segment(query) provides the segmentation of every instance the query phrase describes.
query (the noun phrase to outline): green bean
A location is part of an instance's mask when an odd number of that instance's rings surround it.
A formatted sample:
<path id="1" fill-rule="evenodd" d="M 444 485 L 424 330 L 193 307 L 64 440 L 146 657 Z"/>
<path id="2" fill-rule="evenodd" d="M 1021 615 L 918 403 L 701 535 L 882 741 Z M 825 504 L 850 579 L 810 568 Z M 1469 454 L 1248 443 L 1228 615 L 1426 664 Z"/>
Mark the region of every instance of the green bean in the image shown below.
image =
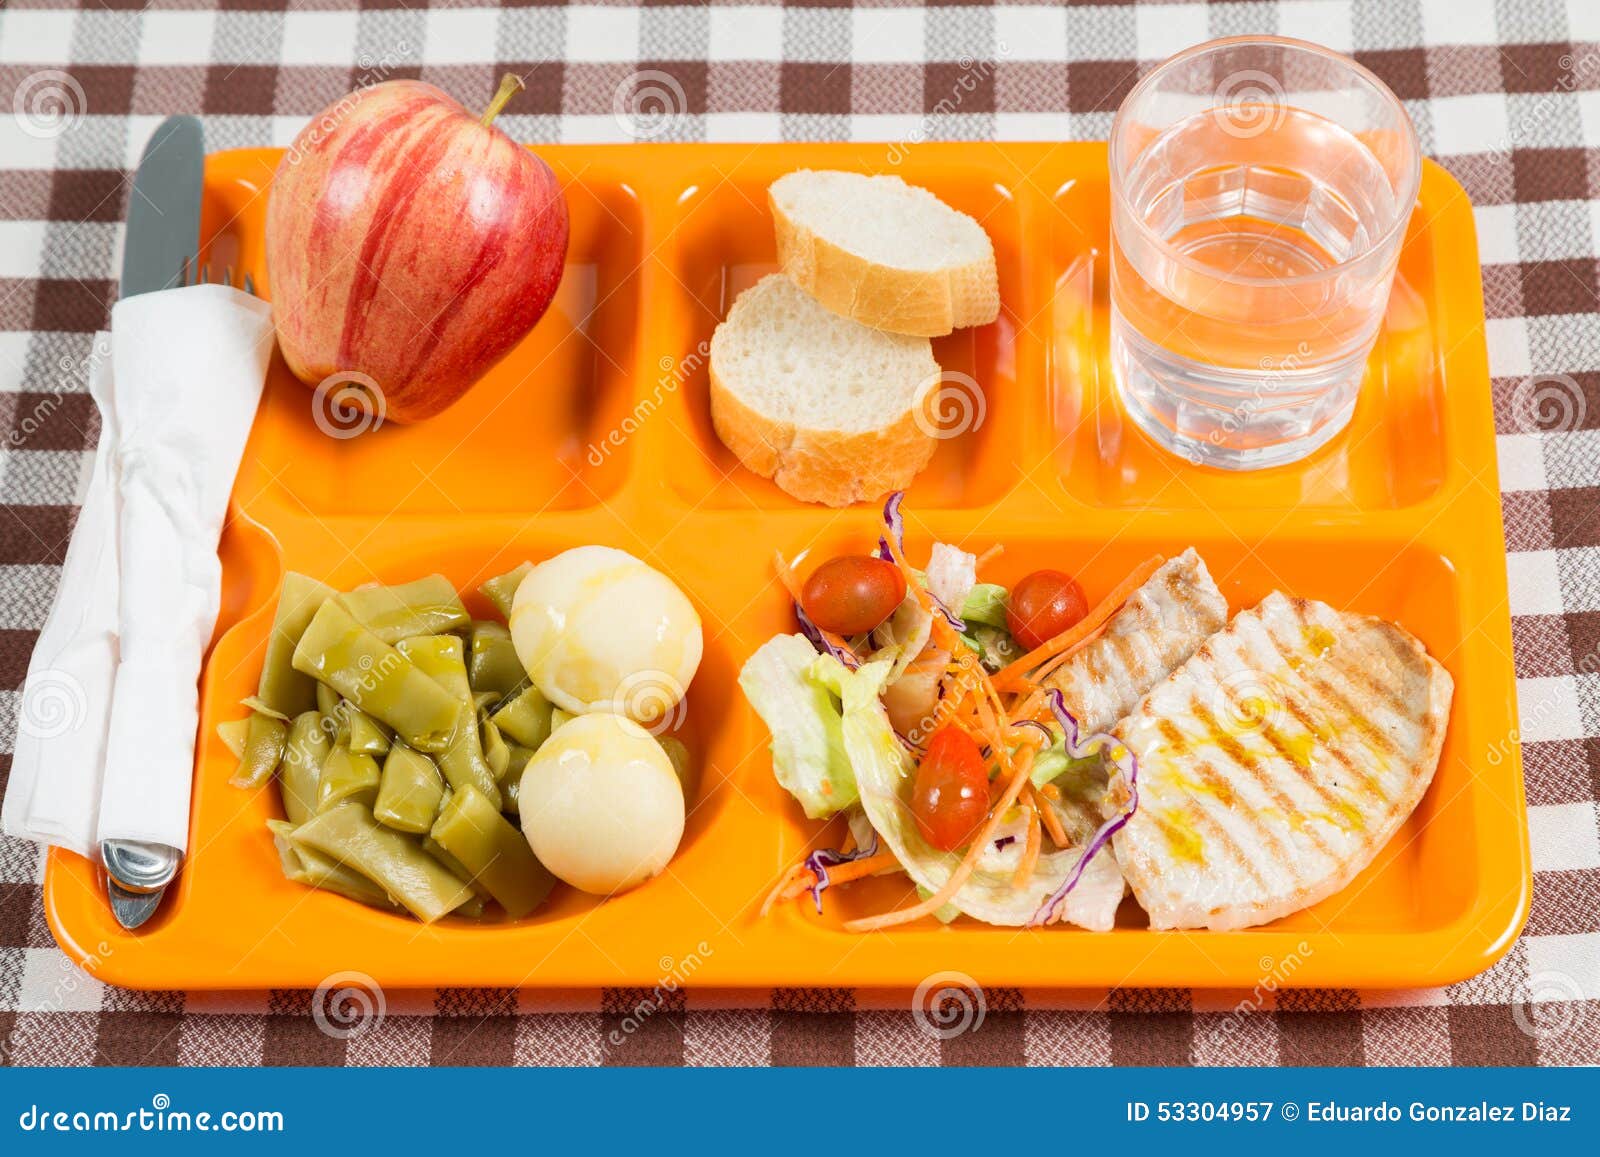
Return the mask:
<path id="1" fill-rule="evenodd" d="M 320 682 L 316 682 L 316 708 L 327 720 L 334 720 L 340 716 L 340 705 L 343 701 L 342 697 L 332 687 Z"/>
<path id="2" fill-rule="evenodd" d="M 520 799 L 521 773 L 508 777 L 505 782 L 501 785 L 503 810 L 506 814 L 520 817 Z M 525 752 L 529 749 L 517 749 Z"/>
<path id="3" fill-rule="evenodd" d="M 324 761 L 318 786 L 316 811 L 321 814 L 352 800 L 369 808 L 375 800 L 381 783 L 381 774 L 377 763 L 371 756 L 353 753 L 345 746 L 339 745 L 332 748 Z"/>
<path id="4" fill-rule="evenodd" d="M 338 593 L 324 583 L 292 570 L 284 575 L 258 685 L 258 699 L 288 719 L 315 706 L 315 685 L 310 677 L 293 666 L 292 657 L 302 635 L 322 603 Z"/>
<path id="5" fill-rule="evenodd" d="M 492 604 L 503 619 L 509 621 L 515 593 L 522 580 L 533 567 L 531 561 L 524 561 L 511 571 L 488 580 L 477 589 Z"/>
<path id="6" fill-rule="evenodd" d="M 456 702 L 456 715 L 449 738 L 436 756 L 438 767 L 454 789 L 469 784 L 483 790 L 498 806 L 499 798 L 493 774 L 483 755 L 472 694 L 463 657 L 462 640 L 454 635 L 432 635 L 400 640 L 399 651 Z"/>
<path id="7" fill-rule="evenodd" d="M 550 732 L 552 733 L 574 718 L 574 714 L 563 709 L 559 708 L 553 708 L 551 714 Z"/>
<path id="8" fill-rule="evenodd" d="M 267 823 L 280 857 L 280 863 L 285 877 L 294 882 L 333 892 L 373 907 L 391 911 L 404 911 L 382 889 L 360 874 L 321 852 L 308 847 L 295 845 L 289 837 L 298 825 L 274 820 Z"/>
<path id="9" fill-rule="evenodd" d="M 428 835 L 424 835 L 421 840 L 422 850 L 435 859 L 460 881 L 472 889 L 475 895 L 481 899 L 490 897 L 486 889 L 475 881 L 471 872 Z"/>
<path id="10" fill-rule="evenodd" d="M 380 788 L 373 808 L 374 816 L 379 823 L 397 830 L 420 834 L 427 833 L 438 813 L 443 793 L 443 781 L 433 761 L 426 755 L 400 744 L 395 744 L 389 751 L 382 768 Z"/>
<path id="11" fill-rule="evenodd" d="M 481 742 L 485 760 L 497 782 L 503 778 L 510 761 L 510 749 L 503 739 L 497 726 L 490 720 L 485 719 L 481 726 Z"/>
<path id="12" fill-rule="evenodd" d="M 393 728 L 407 743 L 424 751 L 438 751 L 448 744 L 460 712 L 459 700 L 414 665 L 411 660 L 356 622 L 337 600 L 327 600 L 317 612 L 293 654 L 296 668 L 328 684 L 364 711 Z"/>
<path id="13" fill-rule="evenodd" d="M 431 829 L 431 838 L 472 873 L 475 880 L 484 886 L 514 920 L 523 917 L 543 903 L 554 885 L 554 876 L 537 860 L 523 835 L 498 812 L 498 803 L 470 786 L 457 790 Z"/>
<path id="14" fill-rule="evenodd" d="M 680 783 L 686 802 L 691 801 L 698 778 L 687 747 L 676 736 L 659 736 L 658 741 L 667 754 Z"/>
<path id="15" fill-rule="evenodd" d="M 388 729 L 358 708 L 350 707 L 347 720 L 348 740 L 350 749 L 354 752 L 376 757 L 387 753 L 391 747 L 391 734 Z"/>
<path id="16" fill-rule="evenodd" d="M 254 712 L 266 715 L 286 723 L 291 720 L 292 716 L 274 708 L 258 695 L 250 695 L 240 701 L 241 706 L 245 707 Z"/>
<path id="17" fill-rule="evenodd" d="M 478 691 L 473 694 L 472 699 L 475 709 L 481 714 L 486 715 L 501 702 L 504 696 L 492 691 Z"/>
<path id="18" fill-rule="evenodd" d="M 470 685 L 474 691 L 492 691 L 504 696 L 527 681 L 527 675 L 518 657 L 508 629 L 503 624 L 481 620 L 472 622 L 470 634 Z"/>
<path id="19" fill-rule="evenodd" d="M 452 584 L 442 575 L 436 574 L 412 582 L 390 586 L 367 586 L 337 596 L 340 602 L 354 618 L 384 642 L 392 644 L 406 637 L 441 633 L 465 626 L 471 620 Z"/>
<path id="20" fill-rule="evenodd" d="M 434 859 L 423 852 L 417 839 L 379 825 L 366 808 L 348 802 L 311 819 L 287 836 L 298 847 L 308 847 L 328 855 L 372 881 L 419 919 L 431 923 L 469 900 L 474 893 Z"/>
<path id="21" fill-rule="evenodd" d="M 451 912 L 451 916 L 472 920 L 484 920 L 488 913 L 488 899 L 482 895 L 474 894 L 471 898 Z"/>
<path id="22" fill-rule="evenodd" d="M 552 721 L 552 705 L 537 688 L 530 686 L 507 702 L 492 715 L 491 719 L 502 732 L 520 745 L 536 749 L 549 737 Z"/>
<path id="23" fill-rule="evenodd" d="M 297 715 L 291 726 L 278 776 L 280 794 L 287 819 L 294 824 L 302 823 L 316 813 L 316 803 L 322 768 L 332 747 L 332 741 L 322 716 L 314 709 Z"/>
<path id="24" fill-rule="evenodd" d="M 230 781 L 232 785 L 248 788 L 258 787 L 270 779 L 283 756 L 288 727 L 280 720 L 260 712 L 252 712 L 247 724 L 246 738 L 238 767 Z"/>
<path id="25" fill-rule="evenodd" d="M 250 719 L 246 718 L 230 720 L 218 724 L 216 732 L 223 744 L 237 760 L 243 755 Z"/>

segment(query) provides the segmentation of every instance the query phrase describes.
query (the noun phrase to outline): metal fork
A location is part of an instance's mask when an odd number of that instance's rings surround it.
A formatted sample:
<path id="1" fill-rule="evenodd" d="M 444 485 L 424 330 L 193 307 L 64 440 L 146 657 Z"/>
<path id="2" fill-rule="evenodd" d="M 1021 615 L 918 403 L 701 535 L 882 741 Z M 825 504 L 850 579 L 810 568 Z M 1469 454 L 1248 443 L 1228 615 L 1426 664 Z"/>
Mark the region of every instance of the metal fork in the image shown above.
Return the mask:
<path id="1" fill-rule="evenodd" d="M 185 287 L 194 284 L 209 284 L 211 271 L 209 262 L 201 263 L 197 254 L 194 258 L 187 258 L 183 261 L 179 275 L 179 285 Z M 243 276 L 242 284 L 236 287 L 253 296 L 257 296 L 252 274 L 247 271 Z M 229 264 L 224 267 L 223 279 L 220 284 L 234 286 L 234 267 Z"/>

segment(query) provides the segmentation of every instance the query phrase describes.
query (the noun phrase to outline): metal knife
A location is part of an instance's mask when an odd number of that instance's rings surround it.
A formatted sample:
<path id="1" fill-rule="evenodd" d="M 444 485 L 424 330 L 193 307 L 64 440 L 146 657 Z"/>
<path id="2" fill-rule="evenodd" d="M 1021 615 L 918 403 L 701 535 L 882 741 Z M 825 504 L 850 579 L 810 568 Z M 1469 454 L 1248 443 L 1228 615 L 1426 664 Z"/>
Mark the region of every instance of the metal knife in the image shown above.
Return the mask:
<path id="1" fill-rule="evenodd" d="M 196 261 L 199 252 L 204 149 L 201 121 L 191 116 L 168 117 L 157 127 L 142 154 L 130 195 L 119 296 L 124 298 L 183 285 L 191 261 Z M 105 840 L 99 848 L 108 877 L 108 894 L 113 915 L 124 928 L 135 929 L 152 916 L 179 868 L 183 853 L 169 845 L 129 840 Z"/>

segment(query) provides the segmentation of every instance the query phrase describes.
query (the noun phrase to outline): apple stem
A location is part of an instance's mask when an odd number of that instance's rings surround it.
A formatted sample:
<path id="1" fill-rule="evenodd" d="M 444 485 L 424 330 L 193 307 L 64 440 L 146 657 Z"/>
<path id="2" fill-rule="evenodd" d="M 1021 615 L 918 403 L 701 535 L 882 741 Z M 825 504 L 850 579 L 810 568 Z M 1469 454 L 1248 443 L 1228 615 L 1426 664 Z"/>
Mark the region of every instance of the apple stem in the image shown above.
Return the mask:
<path id="1" fill-rule="evenodd" d="M 513 73 L 507 73 L 503 77 L 495 95 L 480 118 L 483 125 L 488 127 L 514 96 L 525 88 L 523 80 Z"/>

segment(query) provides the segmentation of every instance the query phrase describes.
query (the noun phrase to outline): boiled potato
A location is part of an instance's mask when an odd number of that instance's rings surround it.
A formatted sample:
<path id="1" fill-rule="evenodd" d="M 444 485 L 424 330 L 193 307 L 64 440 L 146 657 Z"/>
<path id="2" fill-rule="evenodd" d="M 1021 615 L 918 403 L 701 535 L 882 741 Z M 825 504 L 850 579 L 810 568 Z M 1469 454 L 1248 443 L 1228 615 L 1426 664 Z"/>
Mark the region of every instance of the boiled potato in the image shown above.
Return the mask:
<path id="1" fill-rule="evenodd" d="M 575 714 L 598 712 L 622 714 L 649 726 L 675 709 L 698 669 L 703 643 L 700 619 L 684 593 L 663 574 L 623 551 L 601 545 L 571 549 L 534 567 L 517 587 L 510 618 L 513 646 L 534 684 L 555 706 Z"/>
<path id="2" fill-rule="evenodd" d="M 663 871 L 682 838 L 685 819 L 684 795 L 672 762 L 657 740 L 637 724 L 619 715 L 595 713 L 576 717 L 555 731 L 537 751 L 523 772 L 518 800 L 524 834 L 537 858 L 560 879 L 586 893 L 607 895 L 631 888 Z"/>

